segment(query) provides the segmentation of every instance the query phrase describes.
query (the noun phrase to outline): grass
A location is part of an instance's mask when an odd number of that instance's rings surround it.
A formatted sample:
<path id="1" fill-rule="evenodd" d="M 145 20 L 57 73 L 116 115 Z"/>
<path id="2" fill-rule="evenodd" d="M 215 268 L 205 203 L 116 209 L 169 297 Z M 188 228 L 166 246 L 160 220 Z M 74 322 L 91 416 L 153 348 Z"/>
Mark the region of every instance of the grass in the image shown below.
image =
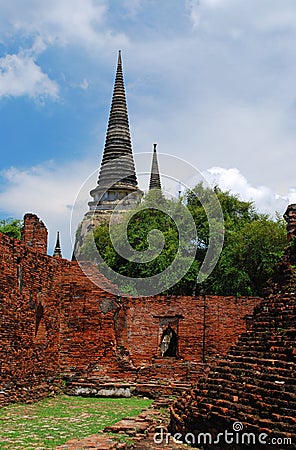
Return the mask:
<path id="1" fill-rule="evenodd" d="M 0 409 L 0 449 L 7 449 L 51 449 L 66 442 L 71 439 L 85 437 L 103 430 L 105 426 L 115 423 L 124 417 L 137 415 L 151 404 L 150 400 L 132 397 L 123 399 L 71 397 L 63 395 L 53 398 L 49 398 L 33 404 L 16 404 L 7 406 Z"/>

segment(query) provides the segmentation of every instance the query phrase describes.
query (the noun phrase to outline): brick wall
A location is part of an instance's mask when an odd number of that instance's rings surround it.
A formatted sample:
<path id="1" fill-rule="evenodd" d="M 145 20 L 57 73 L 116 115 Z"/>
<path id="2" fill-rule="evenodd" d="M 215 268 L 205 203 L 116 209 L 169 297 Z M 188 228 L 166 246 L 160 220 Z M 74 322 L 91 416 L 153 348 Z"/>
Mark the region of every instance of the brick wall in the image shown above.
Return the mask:
<path id="1" fill-rule="evenodd" d="M 48 257 L 0 233 L 0 365 L 0 404 L 15 401 L 34 400 L 47 394 L 55 386 L 59 371 L 58 363 L 59 357 L 58 345 L 59 333 L 59 299 L 55 289 L 55 281 L 60 272 L 61 268 L 58 261 Z"/>
<path id="2" fill-rule="evenodd" d="M 250 299 L 242 298 L 210 296 L 197 298 L 191 297 L 163 297 L 127 299 L 123 300 L 98 289 L 89 290 L 89 286 L 83 284 L 84 275 L 72 266 L 69 276 L 69 283 L 62 296 L 60 338 L 60 358 L 61 370 L 69 379 L 101 383 L 111 381 L 147 382 L 160 379 L 165 380 L 188 381 L 193 377 L 195 381 L 202 371 L 197 367 L 203 363 L 211 364 L 224 354 L 237 339 L 240 333 L 246 330 L 245 316 L 251 314 L 260 299 L 254 298 Z M 178 346 L 175 358 L 161 355 L 161 339 L 164 332 L 171 325 L 178 338 Z"/>
<path id="3" fill-rule="evenodd" d="M 189 361 L 194 360 L 200 362 L 215 359 L 226 352 L 237 339 L 240 333 L 246 330 L 246 316 L 252 313 L 253 309 L 260 301 L 256 298 L 242 298 L 213 296 L 199 297 L 157 297 L 143 299 L 128 299 L 127 304 L 126 320 L 127 334 L 127 345 L 134 364 L 138 366 L 149 363 L 154 359 L 162 356 L 160 347 L 162 334 L 169 325 L 174 329 L 178 337 L 178 344 L 177 357 Z"/>
<path id="4" fill-rule="evenodd" d="M 35 214 L 27 213 L 24 217 L 24 224 L 22 230 L 21 236 L 21 240 L 24 245 L 28 246 L 37 250 L 41 253 L 45 255 L 47 254 L 47 242 L 48 234 L 47 229 L 44 224 Z"/>
<path id="5" fill-rule="evenodd" d="M 287 225 L 287 237 L 289 245 L 286 249 L 286 257 L 289 262 L 294 265 L 296 264 L 296 204 L 290 204 L 287 209 L 284 215 L 284 219 L 286 220 Z"/>
<path id="6" fill-rule="evenodd" d="M 46 255 L 47 231 L 43 223 L 34 214 L 26 214 L 21 242 L 0 234 L 0 344 L 1 361 L 0 382 L 0 404 L 16 401 L 36 400 L 58 387 L 61 379 L 106 382 L 123 381 L 145 383 L 155 380 L 172 380 L 180 382 L 195 382 L 207 364 L 211 364 L 228 350 L 246 328 L 245 316 L 250 315 L 258 300 L 229 297 L 162 297 L 125 299 L 110 294 L 95 284 L 96 277 L 100 277 L 100 285 L 107 285 L 108 281 L 94 270 L 92 266 L 87 267 L 88 277 L 77 263 Z M 176 353 L 172 356 L 162 356 L 161 340 L 168 327 L 176 334 Z"/>
<path id="7" fill-rule="evenodd" d="M 21 241 L 10 238 L 0 232 L 0 405 L 15 401 L 34 401 L 45 396 L 59 388 L 61 380 L 61 374 L 74 372 L 79 374 L 82 369 L 86 373 L 88 368 L 100 363 L 106 373 L 111 365 L 116 372 L 117 362 L 113 354 L 114 326 L 112 311 L 105 314 L 100 309 L 101 302 L 109 298 L 114 302 L 114 308 L 118 307 L 113 298 L 91 282 L 80 269 L 77 263 L 60 258 L 54 258 L 44 254 L 47 244 L 47 231 L 43 223 L 35 215 L 27 214 L 25 218 Z"/>
<path id="8" fill-rule="evenodd" d="M 64 273 L 61 293 L 60 338 L 60 364 L 61 372 L 69 378 L 86 377 L 94 376 L 99 377 L 101 381 L 120 377 L 122 372 L 120 365 L 120 358 L 117 352 L 117 346 L 115 327 L 116 318 L 122 306 L 120 299 L 94 285 L 80 269 L 78 263 L 71 262 L 67 275 Z"/>
<path id="9" fill-rule="evenodd" d="M 133 366 L 140 368 L 138 378 L 145 382 L 152 378 L 173 379 L 183 381 L 199 376 L 198 364 L 211 364 L 227 351 L 233 343 L 237 341 L 239 334 L 246 330 L 246 315 L 252 314 L 253 309 L 260 301 L 256 298 L 242 298 L 213 296 L 187 297 L 165 297 L 159 296 L 145 299 L 129 299 L 126 303 L 126 308 L 123 344 L 126 348 Z M 161 351 L 161 342 L 163 334 L 168 327 L 172 328 L 177 336 L 177 348 L 176 357 L 163 357 Z M 189 362 L 193 363 L 190 368 Z"/>

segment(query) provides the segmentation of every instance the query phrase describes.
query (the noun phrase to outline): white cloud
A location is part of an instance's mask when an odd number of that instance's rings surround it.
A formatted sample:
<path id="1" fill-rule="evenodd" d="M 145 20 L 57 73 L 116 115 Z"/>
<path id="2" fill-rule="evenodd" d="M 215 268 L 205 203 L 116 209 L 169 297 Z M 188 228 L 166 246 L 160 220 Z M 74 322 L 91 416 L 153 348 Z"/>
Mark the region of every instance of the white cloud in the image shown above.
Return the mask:
<path id="1" fill-rule="evenodd" d="M 283 214 L 288 204 L 293 203 L 296 199 L 296 190 L 291 189 L 284 196 L 276 193 L 266 186 L 253 186 L 237 168 L 226 169 L 221 167 L 213 167 L 203 172 L 203 174 L 208 181 L 213 186 L 217 185 L 224 191 L 230 191 L 234 194 L 238 194 L 243 201 L 253 201 L 255 206 L 260 213 L 267 213 L 273 216 L 277 212 Z"/>
<path id="2" fill-rule="evenodd" d="M 288 204 L 296 203 L 296 187 L 292 187 L 294 188 L 290 188 L 287 196 L 288 202 Z"/>
<path id="3" fill-rule="evenodd" d="M 86 78 L 82 78 L 84 79 L 80 82 L 78 83 L 72 83 L 69 85 L 73 88 L 77 89 L 81 89 L 82 91 L 86 91 L 88 90 L 90 85 L 88 80 Z"/>
<path id="4" fill-rule="evenodd" d="M 41 36 L 44 41 L 52 44 L 67 45 L 71 44 L 80 45 L 86 45 L 91 48 L 105 45 L 113 41 L 124 41 L 124 36 L 119 33 L 114 33 L 105 26 L 105 17 L 108 7 L 108 2 L 104 0 L 97 1 L 93 0 L 27 0 L 25 3 L 21 0 L 15 0 L 8 2 L 4 0 L 0 0 L 2 33 L 13 35 L 18 33 L 28 36 Z"/>
<path id="5" fill-rule="evenodd" d="M 186 0 L 185 4 L 187 9 L 189 13 L 190 19 L 192 23 L 193 29 L 197 29 L 201 25 L 203 24 L 203 20 L 205 19 L 205 23 L 208 23 L 209 18 L 208 14 L 212 14 L 218 9 L 227 8 L 230 6 L 236 6 L 237 3 L 239 3 L 239 0 L 223 0 Z"/>
<path id="6" fill-rule="evenodd" d="M 252 37 L 255 37 L 256 33 L 290 32 L 295 33 L 295 22 L 296 14 L 294 0 L 287 0 L 283 3 L 276 0 L 269 0 L 269 2 L 254 0 L 244 1 L 246 0 L 186 0 L 186 7 L 194 30 L 201 30 L 209 35 L 232 36 L 233 30 L 245 30 L 252 33 Z"/>
<path id="7" fill-rule="evenodd" d="M 58 85 L 47 76 L 36 63 L 33 56 L 23 53 L 17 54 L 7 55 L 4 57 L 0 58 L 0 97 L 11 96 L 17 97 L 27 95 L 32 98 L 50 97 L 54 99 L 58 98 Z"/>
<path id="8" fill-rule="evenodd" d="M 89 83 L 87 79 L 85 78 L 84 78 L 80 85 L 78 87 L 83 90 L 87 90 L 89 87 Z"/>
<path id="9" fill-rule="evenodd" d="M 16 49 L 0 60 L 1 80 L 0 96 L 18 96 L 27 95 L 31 97 L 49 96 L 54 98 L 58 97 L 58 86 L 56 82 L 52 81 L 38 64 L 42 65 L 39 59 L 37 64 L 37 55 L 46 52 L 50 46 L 63 48 L 69 46 L 74 54 L 69 58 L 75 58 L 79 47 L 87 48 L 89 57 L 100 51 L 100 55 L 107 54 L 109 48 L 120 48 L 128 44 L 128 40 L 123 33 L 115 32 L 107 26 L 106 14 L 108 10 L 108 0 L 29 0 L 25 2 L 21 0 L 13 0 L 9 2 L 0 0 L 0 38 L 5 44 L 9 43 L 14 47 L 19 45 L 20 50 Z M 87 89 L 88 85 L 84 80 L 80 89 Z M 64 57 L 68 57 L 66 51 Z"/>
<path id="10" fill-rule="evenodd" d="M 253 186 L 266 186 L 280 195 L 285 196 L 291 186 L 295 186 L 295 159 L 296 137 L 295 131 L 289 122 L 293 123 L 291 115 L 276 101 L 272 104 L 268 104 L 269 100 L 259 103 L 240 102 L 230 98 L 228 102 L 220 98 L 218 91 L 215 99 L 203 98 L 199 101 L 194 102 L 194 98 L 199 99 L 191 86 L 191 91 L 187 90 L 186 97 L 192 96 L 183 108 L 174 108 L 173 103 L 152 107 L 146 106 L 152 111 L 150 115 L 138 114 L 131 122 L 133 142 L 135 151 L 141 151 L 150 150 L 153 140 L 159 142 L 159 152 L 168 153 L 185 159 L 202 171 L 210 167 L 238 168 L 246 177 Z"/>

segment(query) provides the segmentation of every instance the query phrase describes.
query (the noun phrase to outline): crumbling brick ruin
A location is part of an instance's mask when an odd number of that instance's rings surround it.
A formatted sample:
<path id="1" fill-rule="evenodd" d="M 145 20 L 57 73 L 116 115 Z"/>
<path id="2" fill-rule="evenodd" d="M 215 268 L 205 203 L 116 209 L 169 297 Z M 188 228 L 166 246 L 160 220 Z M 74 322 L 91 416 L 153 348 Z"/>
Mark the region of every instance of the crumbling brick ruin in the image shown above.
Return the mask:
<path id="1" fill-rule="evenodd" d="M 97 185 L 90 193 L 93 199 L 77 233 L 73 261 L 62 259 L 58 240 L 53 257 L 47 255 L 47 229 L 35 214 L 25 215 L 21 241 L 0 235 L 0 406 L 17 401 L 34 401 L 60 390 L 61 386 L 72 395 L 99 395 L 128 396 L 135 392 L 155 397 L 160 394 L 183 394 L 174 404 L 171 411 L 171 432 L 192 437 L 205 433 L 214 438 L 238 422 L 249 432 L 266 433 L 269 438 L 292 439 L 296 442 L 295 423 L 295 306 L 296 222 L 296 205 L 290 205 L 284 216 L 287 222 L 288 246 L 284 257 L 264 299 L 210 296 L 206 295 L 191 297 L 158 296 L 149 298 L 125 298 L 110 293 L 109 283 L 91 263 L 75 262 L 82 253 L 83 240 L 96 224 L 104 222 L 118 207 L 123 212 L 135 207 L 141 199 L 142 193 L 138 187 L 132 152 L 121 59 L 119 52 L 111 109 L 101 169 Z M 161 189 L 155 145 L 149 188 Z M 208 443 L 195 441 L 196 446 L 211 447 Z M 278 444 L 267 446 L 271 449 L 288 448 Z M 237 441 L 231 448 L 245 448 Z M 213 448 L 227 448 L 224 443 L 220 446 L 216 443 Z M 249 448 L 259 448 L 251 442 Z"/>
<path id="2" fill-rule="evenodd" d="M 288 243 L 289 245 L 286 251 L 286 256 L 289 260 L 291 265 L 295 265 L 296 263 L 296 204 L 292 204 L 290 205 L 289 205 L 284 215 L 284 217 L 287 223 L 287 233 Z"/>
<path id="3" fill-rule="evenodd" d="M 227 351 L 246 328 L 246 317 L 250 316 L 259 299 L 253 298 L 218 297 L 214 296 L 184 297 L 121 298 L 111 294 L 90 281 L 78 264 L 59 257 L 47 256 L 44 251 L 47 247 L 47 230 L 43 223 L 34 214 L 27 214 L 24 219 L 21 242 L 0 233 L 1 264 L 0 281 L 1 290 L 0 307 L 1 314 L 0 337 L 1 348 L 0 405 L 15 401 L 34 401 L 58 389 L 62 379 L 66 380 L 69 392 L 76 394 L 120 394 L 129 395 L 132 390 L 150 395 L 162 389 L 176 392 L 192 386 L 203 372 Z M 100 278 L 100 285 L 108 286 L 108 281 L 95 272 Z M 175 337 L 174 345 L 166 340 L 169 333 Z"/>
<path id="4" fill-rule="evenodd" d="M 262 448 L 257 439 L 262 432 L 268 436 L 263 439 L 271 449 L 296 448 L 296 419 L 295 370 L 296 354 L 295 337 L 296 293 L 295 268 L 291 265 L 295 260 L 295 255 L 291 251 L 292 246 L 288 246 L 283 262 L 279 264 L 278 271 L 272 286 L 266 297 L 254 310 L 254 318 L 251 328 L 241 335 L 237 344 L 232 347 L 226 356 L 222 357 L 216 366 L 212 367 L 207 377 L 201 378 L 196 388 L 190 392 L 186 392 L 174 404 L 171 410 L 171 432 L 180 433 L 198 446 L 198 438 L 200 444 L 207 442 L 204 448 L 226 448 L 221 437 L 220 444 L 210 445 L 210 439 L 216 439 L 219 433 L 224 434 L 225 430 L 234 433 L 233 424 L 239 422 L 244 428 L 239 435 L 237 445 L 230 447 L 236 449 L 245 448 L 241 439 L 243 433 L 253 433 L 257 438 L 256 444 L 251 439 L 249 448 Z M 295 219 L 296 205 L 290 205 L 284 217 L 287 221 L 287 229 L 290 243 L 296 238 L 296 223 Z M 201 433 L 209 433 L 206 439 Z M 291 439 L 292 445 L 286 440 Z"/>

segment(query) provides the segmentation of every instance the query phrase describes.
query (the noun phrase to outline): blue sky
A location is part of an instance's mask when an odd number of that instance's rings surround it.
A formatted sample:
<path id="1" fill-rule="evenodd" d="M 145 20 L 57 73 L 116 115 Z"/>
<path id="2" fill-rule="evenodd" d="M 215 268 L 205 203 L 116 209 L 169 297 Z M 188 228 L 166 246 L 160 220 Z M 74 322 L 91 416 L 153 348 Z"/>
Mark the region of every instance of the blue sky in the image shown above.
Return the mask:
<path id="1" fill-rule="evenodd" d="M 295 158 L 296 140 L 296 4 L 293 0 L 136 0 L 14 0 L 0 0 L 0 122 L 1 138 L 0 217 L 21 217 L 26 212 L 36 212 L 49 228 L 49 253 L 53 248 L 56 231 L 60 230 L 65 257 L 71 255 L 70 226 L 71 210 L 80 187 L 91 173 L 98 170 L 104 144 L 118 49 L 122 49 L 126 88 L 134 152 L 150 152 L 153 142 L 158 142 L 158 150 L 186 160 L 198 168 L 210 181 L 239 194 L 245 200 L 253 199 L 261 212 L 283 212 L 288 204 L 296 201 Z"/>

